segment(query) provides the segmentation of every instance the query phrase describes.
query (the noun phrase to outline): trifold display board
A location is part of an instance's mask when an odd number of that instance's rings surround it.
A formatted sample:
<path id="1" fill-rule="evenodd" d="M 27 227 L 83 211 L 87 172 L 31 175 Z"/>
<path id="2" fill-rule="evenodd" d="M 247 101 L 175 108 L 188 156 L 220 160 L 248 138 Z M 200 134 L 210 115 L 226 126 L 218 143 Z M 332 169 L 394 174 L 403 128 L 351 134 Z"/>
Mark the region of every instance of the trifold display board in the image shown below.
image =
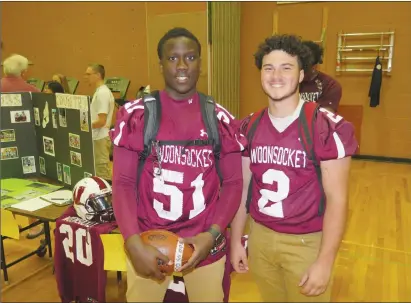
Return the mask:
<path id="1" fill-rule="evenodd" d="M 36 136 L 34 126 L 34 118 L 32 100 L 30 93 L 12 94 L 1 93 L 1 119 L 0 123 L 1 127 L 0 135 L 1 139 L 1 152 L 0 173 L 1 179 L 12 178 L 18 178 L 36 176 L 39 171 L 38 150 L 36 143 Z"/>
<path id="2" fill-rule="evenodd" d="M 3 138 L 2 145 L 1 178 L 22 178 L 30 175 L 43 176 L 61 182 L 65 187 L 72 188 L 78 181 L 87 176 L 95 175 L 94 157 L 90 113 L 90 97 L 67 94 L 24 93 L 20 94 L 2 94 L 1 121 L 2 138 L 15 130 L 15 142 L 7 142 L 8 151 L 3 158 Z M 18 119 L 22 121 L 22 113 L 18 116 L 15 112 L 22 112 L 27 111 L 25 115 L 31 117 L 25 122 L 14 122 Z M 18 150 L 17 159 L 6 159 L 7 155 L 12 154 L 14 145 Z M 20 97 L 22 101 L 21 106 L 6 106 L 12 102 L 19 102 L 7 100 L 16 100 Z M 20 126 L 21 130 L 16 127 Z"/>

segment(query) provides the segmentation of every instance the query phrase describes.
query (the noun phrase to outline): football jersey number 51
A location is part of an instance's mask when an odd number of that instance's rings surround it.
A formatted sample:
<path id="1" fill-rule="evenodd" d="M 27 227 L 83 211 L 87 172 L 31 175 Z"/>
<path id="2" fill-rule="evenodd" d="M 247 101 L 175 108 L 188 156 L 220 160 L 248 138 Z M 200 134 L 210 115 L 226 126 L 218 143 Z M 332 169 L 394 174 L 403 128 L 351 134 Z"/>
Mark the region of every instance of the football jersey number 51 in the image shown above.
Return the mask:
<path id="1" fill-rule="evenodd" d="M 63 234 L 67 234 L 67 238 L 65 238 L 62 242 L 66 257 L 70 259 L 74 264 L 74 257 L 78 261 L 84 265 L 88 266 L 92 266 L 93 260 L 90 233 L 87 233 L 84 228 L 78 228 L 75 233 L 73 234 L 73 230 L 71 226 L 66 224 L 62 224 L 59 228 L 59 232 Z M 76 252 L 74 256 L 74 251 L 72 251 L 74 242 L 73 235 L 74 235 L 76 243 Z M 83 237 L 86 238 L 85 245 L 85 253 L 84 255 L 83 242 Z"/>

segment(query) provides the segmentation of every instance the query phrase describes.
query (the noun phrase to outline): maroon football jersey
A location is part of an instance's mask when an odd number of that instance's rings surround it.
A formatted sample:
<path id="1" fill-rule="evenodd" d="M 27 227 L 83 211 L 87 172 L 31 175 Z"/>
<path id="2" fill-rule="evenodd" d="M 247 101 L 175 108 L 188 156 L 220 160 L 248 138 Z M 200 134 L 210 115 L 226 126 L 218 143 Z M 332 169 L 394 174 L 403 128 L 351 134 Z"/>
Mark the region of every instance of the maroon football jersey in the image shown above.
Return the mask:
<path id="1" fill-rule="evenodd" d="M 283 132 L 279 132 L 273 125 L 266 110 L 257 127 L 251 144 L 243 155 L 250 158 L 250 167 L 252 174 L 252 197 L 250 205 L 250 215 L 259 223 L 278 232 L 297 234 L 316 232 L 322 230 L 323 217 L 318 215 L 319 204 L 322 194 L 320 184 L 312 161 L 307 156 L 300 141 L 298 119 L 292 122 Z M 316 119 L 313 142 L 315 155 L 319 161 L 323 161 L 351 156 L 357 151 L 358 144 L 354 135 L 354 128 L 352 124 L 346 121 L 340 116 L 336 115 L 321 107 Z"/>
<path id="2" fill-rule="evenodd" d="M 337 111 L 342 95 L 342 88 L 340 84 L 334 79 L 328 75 L 321 72 L 318 72 L 317 76 L 313 79 L 308 81 L 303 81 L 300 85 L 299 89 L 301 98 L 306 101 L 316 102 L 322 106 L 331 108 L 335 111 Z"/>
<path id="3" fill-rule="evenodd" d="M 86 302 L 105 302 L 106 274 L 104 267 L 104 252 L 101 240 L 99 235 L 109 233 L 116 227 L 114 223 L 110 223 L 100 224 L 84 220 L 78 217 L 73 209 L 69 209 L 65 214 L 56 221 L 54 261 L 55 269 L 55 275 L 59 293 L 62 302 L 69 302 L 73 301 Z"/>
<path id="4" fill-rule="evenodd" d="M 182 237 L 190 237 L 207 230 L 213 222 L 214 216 L 218 210 L 220 180 L 216 168 L 212 145 L 200 146 L 163 145 L 153 149 L 153 151 L 147 158 L 141 176 L 137 192 L 139 200 L 137 215 L 139 232 L 154 229 L 163 229 L 171 231 Z M 157 137 L 158 141 L 207 140 L 208 136 L 201 112 L 199 95 L 195 94 L 192 98 L 177 101 L 170 98 L 165 91 L 160 91 L 160 98 L 162 115 Z M 141 153 L 144 149 L 143 135 L 144 123 L 144 102 L 140 99 L 129 103 L 118 111 L 116 127 L 112 130 L 111 135 L 114 145 Z M 238 163 L 234 166 L 241 165 L 240 154 L 246 143 L 245 137 L 239 132 L 237 123 L 233 116 L 220 105 L 216 104 L 216 111 L 220 136 L 221 150 L 221 158 L 228 154 L 238 153 Z M 129 212 L 128 205 L 122 203 L 114 204 L 114 210 L 120 215 L 124 212 Z M 129 236 L 122 231 L 133 230 L 133 225 L 129 229 L 123 219 L 119 227 L 124 236 Z M 122 193 L 114 191 L 115 201 L 129 198 L 121 197 Z M 121 159 L 121 165 L 130 166 L 131 159 Z M 132 176 L 127 178 L 133 178 L 137 174 L 133 172 Z M 240 171 L 238 179 L 242 180 Z M 239 186 L 235 191 L 241 191 Z"/>

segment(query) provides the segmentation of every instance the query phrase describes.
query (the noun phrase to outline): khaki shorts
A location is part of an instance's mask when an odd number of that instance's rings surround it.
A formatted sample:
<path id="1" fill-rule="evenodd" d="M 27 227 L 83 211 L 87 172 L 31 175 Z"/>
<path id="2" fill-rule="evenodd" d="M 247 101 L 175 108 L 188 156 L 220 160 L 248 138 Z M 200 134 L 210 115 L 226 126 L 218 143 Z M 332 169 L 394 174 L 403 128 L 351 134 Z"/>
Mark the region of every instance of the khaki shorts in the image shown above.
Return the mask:
<path id="1" fill-rule="evenodd" d="M 322 295 L 309 297 L 304 295 L 300 292 L 301 288 L 298 286 L 303 275 L 316 259 L 320 248 L 322 237 L 322 232 L 301 235 L 278 233 L 250 219 L 250 229 L 248 245 L 249 253 L 249 267 L 255 281 L 258 286 L 262 299 L 266 302 L 330 302 L 331 290 L 331 280 L 327 289 Z"/>
<path id="2" fill-rule="evenodd" d="M 226 256 L 225 256 L 215 263 L 198 268 L 183 277 L 184 279 L 188 297 L 190 302 L 223 302 L 224 292 L 223 294 L 222 283 L 225 267 Z M 156 281 L 138 276 L 135 271 L 130 261 L 127 258 L 127 292 L 126 294 L 127 302 L 163 302 L 164 297 L 170 281 L 171 277 L 167 276 L 165 280 L 161 283 Z"/>

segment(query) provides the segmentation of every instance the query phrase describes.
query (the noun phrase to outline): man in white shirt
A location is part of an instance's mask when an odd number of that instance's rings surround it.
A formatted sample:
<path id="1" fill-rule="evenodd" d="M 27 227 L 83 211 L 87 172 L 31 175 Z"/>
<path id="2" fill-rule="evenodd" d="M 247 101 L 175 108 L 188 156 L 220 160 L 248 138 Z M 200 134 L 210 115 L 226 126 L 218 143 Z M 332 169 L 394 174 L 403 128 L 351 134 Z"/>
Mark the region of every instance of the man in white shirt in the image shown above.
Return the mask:
<path id="1" fill-rule="evenodd" d="M 108 87 L 104 84 L 105 72 L 104 66 L 97 64 L 92 64 L 87 67 L 85 77 L 89 84 L 95 86 L 96 90 L 93 96 L 91 107 L 92 133 L 94 146 L 94 151 L 96 175 L 107 180 L 111 181 L 112 175 L 109 163 L 110 162 L 109 155 L 111 144 L 109 136 L 109 130 L 112 119 L 114 106 L 114 96 Z"/>

